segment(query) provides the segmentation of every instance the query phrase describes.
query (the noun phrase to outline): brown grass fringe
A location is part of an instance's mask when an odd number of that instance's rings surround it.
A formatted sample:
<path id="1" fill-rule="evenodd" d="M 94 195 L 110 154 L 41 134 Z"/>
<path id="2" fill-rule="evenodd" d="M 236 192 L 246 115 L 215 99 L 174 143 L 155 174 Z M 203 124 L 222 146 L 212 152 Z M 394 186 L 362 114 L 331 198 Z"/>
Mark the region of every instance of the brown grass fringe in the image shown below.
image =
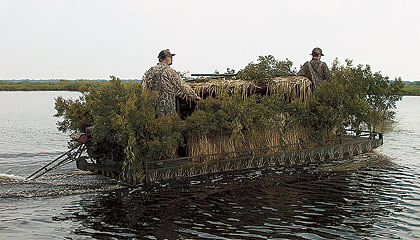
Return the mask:
<path id="1" fill-rule="evenodd" d="M 287 98 L 291 100 L 297 99 L 301 99 L 305 102 L 309 99 L 312 94 L 311 86 L 312 82 L 307 78 L 303 76 L 289 76 L 287 77 L 279 77 L 272 80 L 268 82 L 267 87 L 267 92 L 276 93 L 284 93 Z"/>
<path id="2" fill-rule="evenodd" d="M 188 83 L 200 97 L 209 96 L 215 97 L 223 93 L 239 93 L 244 100 L 250 95 L 255 93 L 256 91 L 261 90 L 263 86 L 252 81 L 236 80 L 225 80 L 217 79 L 215 80 L 210 80 L 207 82 L 196 83 L 192 82 L 188 82 Z M 278 77 L 268 81 L 265 85 L 267 89 L 265 94 L 278 93 L 284 93 L 286 98 L 293 100 L 294 99 L 300 99 L 305 101 L 312 95 L 311 87 L 312 83 L 309 79 L 303 76 L 289 76 L 285 77 Z"/>
<path id="3" fill-rule="evenodd" d="M 261 148 L 259 151 L 253 151 L 254 154 L 263 154 L 284 151 L 289 151 L 298 149 L 297 145 L 291 146 L 284 148 L 278 148 L 262 149 L 268 147 L 287 145 L 307 141 L 309 136 L 309 131 L 305 128 L 300 126 L 296 126 L 283 132 L 282 131 L 273 129 L 267 129 L 255 131 L 255 132 L 249 141 L 242 145 L 236 144 L 233 139 L 226 135 L 216 136 L 195 135 L 189 137 L 187 147 L 189 156 L 197 156 L 211 154 L 216 154 L 213 156 L 208 156 L 205 158 L 200 159 L 200 157 L 192 160 L 196 162 L 209 161 L 220 159 L 220 155 L 216 155 L 217 154 L 227 152 L 228 154 L 223 157 L 230 158 L 239 157 L 249 155 L 249 152 L 238 153 L 228 153 L 230 152 L 236 152 L 248 149 L 257 149 Z"/>

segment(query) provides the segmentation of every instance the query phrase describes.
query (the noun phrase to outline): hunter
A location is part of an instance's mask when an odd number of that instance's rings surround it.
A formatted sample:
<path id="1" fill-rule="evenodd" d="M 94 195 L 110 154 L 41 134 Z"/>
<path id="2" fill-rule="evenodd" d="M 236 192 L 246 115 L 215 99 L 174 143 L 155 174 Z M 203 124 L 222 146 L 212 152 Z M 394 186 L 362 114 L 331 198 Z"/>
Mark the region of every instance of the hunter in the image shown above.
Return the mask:
<path id="1" fill-rule="evenodd" d="M 322 81 L 326 80 L 330 81 L 330 72 L 326 63 L 321 61 L 321 56 L 324 56 L 321 49 L 317 47 L 312 50 L 311 56 L 312 54 L 312 60 L 305 62 L 305 63 L 302 67 L 298 73 L 299 76 L 306 76 L 312 82 L 313 86 L 312 88 L 315 89 L 320 85 Z"/>
<path id="2" fill-rule="evenodd" d="M 170 67 L 173 61 L 173 57 L 176 54 L 172 54 L 169 49 L 161 51 L 158 56 L 159 62 L 157 65 L 152 67 L 146 72 L 142 85 L 143 90 L 152 90 L 158 92 L 157 106 L 158 116 L 162 116 L 176 113 L 176 97 L 182 97 L 187 96 L 191 100 L 197 101 L 201 99 L 194 91 L 190 86 L 185 83 L 174 69 Z"/>

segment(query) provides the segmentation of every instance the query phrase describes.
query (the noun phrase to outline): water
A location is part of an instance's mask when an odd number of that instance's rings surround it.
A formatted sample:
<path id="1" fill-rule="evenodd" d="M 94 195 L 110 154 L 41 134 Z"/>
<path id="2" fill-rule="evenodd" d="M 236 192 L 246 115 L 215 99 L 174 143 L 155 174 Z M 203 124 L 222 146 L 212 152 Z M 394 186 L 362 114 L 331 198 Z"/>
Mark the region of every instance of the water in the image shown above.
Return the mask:
<path id="1" fill-rule="evenodd" d="M 66 92 L 0 92 L 0 194 L 0 239 L 198 239 L 272 239 L 420 239 L 420 123 L 420 97 L 405 97 L 398 104 L 397 118 L 398 122 L 394 131 L 385 134 L 385 143 L 376 152 L 341 161 L 298 168 L 273 168 L 215 175 L 208 177 L 183 179 L 159 184 L 147 192 L 140 188 L 128 188 L 108 179 L 78 171 L 73 165 L 69 165 L 36 181 L 24 183 L 22 179 L 66 150 L 68 136 L 56 130 L 54 114 L 54 97 L 60 96 L 77 98 L 78 93 Z"/>

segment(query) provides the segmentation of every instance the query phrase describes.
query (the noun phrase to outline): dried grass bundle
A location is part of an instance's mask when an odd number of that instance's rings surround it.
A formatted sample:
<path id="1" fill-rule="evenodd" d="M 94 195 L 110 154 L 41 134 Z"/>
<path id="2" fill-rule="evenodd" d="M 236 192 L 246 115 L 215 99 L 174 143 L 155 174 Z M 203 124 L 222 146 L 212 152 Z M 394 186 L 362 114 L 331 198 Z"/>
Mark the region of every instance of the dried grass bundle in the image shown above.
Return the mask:
<path id="1" fill-rule="evenodd" d="M 239 93 L 245 100 L 250 94 L 254 94 L 256 90 L 261 88 L 251 81 L 235 80 L 225 80 L 217 79 L 215 80 L 211 80 L 207 82 L 197 83 L 188 83 L 200 97 L 208 96 L 212 96 L 214 97 L 219 95 L 224 92 L 231 93 Z"/>
<path id="2" fill-rule="evenodd" d="M 243 144 L 236 144 L 233 139 L 226 135 L 209 136 L 203 135 L 198 136 L 194 135 L 189 137 L 187 147 L 189 156 L 197 156 L 211 154 L 216 154 L 213 156 L 208 156 L 204 159 L 193 159 L 193 161 L 208 161 L 220 159 L 220 155 L 216 155 L 217 154 L 229 152 L 223 157 L 230 158 L 239 157 L 250 153 L 247 152 L 241 153 L 228 153 L 231 152 L 236 152 L 248 149 L 262 149 L 258 151 L 254 151 L 254 154 L 264 154 L 282 151 L 288 151 L 295 150 L 299 147 L 296 145 L 292 145 L 285 148 L 276 148 L 264 149 L 267 147 L 279 146 L 293 144 L 308 140 L 309 136 L 309 131 L 305 128 L 300 126 L 296 126 L 283 132 L 275 129 L 267 129 L 255 131 L 250 140 Z"/>
<path id="3" fill-rule="evenodd" d="M 285 94 L 285 97 L 289 99 L 301 99 L 305 101 L 312 95 L 311 87 L 312 83 L 309 79 L 303 76 L 288 76 L 286 77 L 278 77 L 268 81 L 267 84 L 257 84 L 253 81 L 237 80 L 225 80 L 217 79 L 199 83 L 189 82 L 188 83 L 200 97 L 209 96 L 215 97 L 223 93 L 239 93 L 245 100 L 249 95 L 254 94 L 259 90 L 266 89 L 266 94 L 277 94 L 281 93 Z M 187 98 L 185 95 L 183 98 Z"/>
<path id="4" fill-rule="evenodd" d="M 286 77 L 278 77 L 268 82 L 267 87 L 267 94 L 272 93 L 284 93 L 287 98 L 292 100 L 295 99 L 300 99 L 306 102 L 312 94 L 311 88 L 312 82 L 307 78 L 303 76 L 288 76 Z"/>

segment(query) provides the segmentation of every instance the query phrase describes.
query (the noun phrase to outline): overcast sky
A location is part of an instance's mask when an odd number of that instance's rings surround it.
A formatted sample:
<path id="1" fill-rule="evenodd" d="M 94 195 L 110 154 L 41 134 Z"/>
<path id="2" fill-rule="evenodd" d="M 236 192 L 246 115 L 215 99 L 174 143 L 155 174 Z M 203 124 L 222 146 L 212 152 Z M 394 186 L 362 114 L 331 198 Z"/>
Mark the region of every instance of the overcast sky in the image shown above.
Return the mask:
<path id="1" fill-rule="evenodd" d="M 157 63 L 157 56 L 160 50 L 168 48 L 176 54 L 173 66 L 176 70 L 194 73 L 211 73 L 217 70 L 224 72 L 227 67 L 239 70 L 262 55 L 272 55 L 280 60 L 290 59 L 298 69 L 308 59 L 313 47 L 322 47 L 325 56 L 321 59 L 330 66 L 336 57 L 343 63 L 346 58 L 353 59 L 356 64 L 369 64 L 374 71 L 380 71 L 391 78 L 400 77 L 407 81 L 420 80 L 420 0 L 351 0 L 346 1 L 334 0 L 207 0 L 148 0 L 0 0 L 0 79 L 107 79 L 111 74 L 124 79 L 140 79 L 148 68 Z"/>

